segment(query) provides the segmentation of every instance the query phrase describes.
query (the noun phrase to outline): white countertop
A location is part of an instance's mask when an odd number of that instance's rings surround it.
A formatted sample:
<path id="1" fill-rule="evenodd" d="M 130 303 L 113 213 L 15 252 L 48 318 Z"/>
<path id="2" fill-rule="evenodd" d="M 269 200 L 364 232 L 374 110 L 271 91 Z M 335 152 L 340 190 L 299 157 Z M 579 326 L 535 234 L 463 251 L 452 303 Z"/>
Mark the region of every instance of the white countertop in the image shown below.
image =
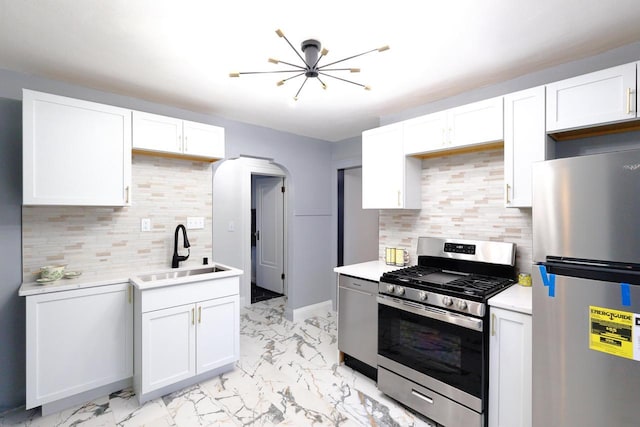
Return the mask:
<path id="1" fill-rule="evenodd" d="M 189 265 L 175 269 L 158 269 L 144 272 L 136 271 L 102 272 L 83 272 L 81 276 L 71 279 L 61 279 L 54 282 L 42 284 L 33 281 L 22 283 L 19 289 L 19 296 L 27 296 L 79 289 L 110 285 L 122 283 L 131 283 L 135 286 L 146 289 L 156 287 L 181 284 L 185 282 L 193 282 L 195 277 L 199 280 L 206 280 L 214 277 L 218 278 L 236 276 L 243 274 L 242 270 L 237 269 L 217 263 L 213 263 L 206 266 L 202 265 Z M 191 270 L 214 266 L 220 266 L 229 270 L 228 271 L 205 274 L 200 276 L 191 276 L 168 280 L 161 280 L 145 283 L 136 279 L 143 275 L 149 274 Z"/>
<path id="2" fill-rule="evenodd" d="M 526 314 L 532 314 L 532 287 L 526 287 L 518 284 L 515 284 L 498 294 L 488 300 L 489 305 L 494 307 L 501 308 Z"/>
<path id="3" fill-rule="evenodd" d="M 404 267 L 388 265 L 383 261 L 378 260 L 348 265 L 334 268 L 333 271 L 337 273 L 378 282 L 383 273 L 399 269 Z"/>

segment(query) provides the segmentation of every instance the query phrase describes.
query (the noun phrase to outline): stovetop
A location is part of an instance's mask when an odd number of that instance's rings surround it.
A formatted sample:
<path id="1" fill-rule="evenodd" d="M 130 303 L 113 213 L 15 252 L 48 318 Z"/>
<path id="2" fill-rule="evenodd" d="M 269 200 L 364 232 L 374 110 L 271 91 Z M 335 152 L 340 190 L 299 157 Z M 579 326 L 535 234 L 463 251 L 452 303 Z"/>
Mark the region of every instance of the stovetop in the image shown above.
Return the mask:
<path id="1" fill-rule="evenodd" d="M 417 265 L 386 273 L 382 276 L 382 280 L 387 283 L 391 283 L 408 288 L 431 291 L 481 301 L 486 300 L 502 289 L 514 283 L 513 279 L 475 274 L 461 273 L 444 270 L 434 267 Z"/>

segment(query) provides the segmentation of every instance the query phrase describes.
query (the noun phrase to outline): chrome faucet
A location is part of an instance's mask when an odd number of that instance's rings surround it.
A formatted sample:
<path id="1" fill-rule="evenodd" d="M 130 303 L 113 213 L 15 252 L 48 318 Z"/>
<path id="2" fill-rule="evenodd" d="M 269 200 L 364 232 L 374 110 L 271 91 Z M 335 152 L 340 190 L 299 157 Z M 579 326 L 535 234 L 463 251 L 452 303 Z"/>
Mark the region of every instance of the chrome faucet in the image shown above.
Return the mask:
<path id="1" fill-rule="evenodd" d="M 188 259 L 190 254 L 190 244 L 188 240 L 185 226 L 183 224 L 179 224 L 175 229 L 174 242 L 174 249 L 172 261 L 172 268 L 178 268 L 180 262 Z M 178 233 L 180 229 L 182 229 L 183 239 L 183 246 L 188 249 L 188 254 L 185 256 L 178 255 Z"/>

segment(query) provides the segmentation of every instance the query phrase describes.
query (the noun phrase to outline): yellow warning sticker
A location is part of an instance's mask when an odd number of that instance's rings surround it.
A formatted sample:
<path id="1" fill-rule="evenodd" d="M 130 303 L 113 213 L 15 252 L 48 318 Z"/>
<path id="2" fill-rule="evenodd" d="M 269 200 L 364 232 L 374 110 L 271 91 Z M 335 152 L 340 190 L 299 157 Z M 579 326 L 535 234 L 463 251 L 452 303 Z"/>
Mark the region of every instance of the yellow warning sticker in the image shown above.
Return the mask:
<path id="1" fill-rule="evenodd" d="M 590 349 L 621 357 L 634 359 L 633 333 L 634 325 L 634 313 L 621 311 L 600 307 L 590 306 Z"/>

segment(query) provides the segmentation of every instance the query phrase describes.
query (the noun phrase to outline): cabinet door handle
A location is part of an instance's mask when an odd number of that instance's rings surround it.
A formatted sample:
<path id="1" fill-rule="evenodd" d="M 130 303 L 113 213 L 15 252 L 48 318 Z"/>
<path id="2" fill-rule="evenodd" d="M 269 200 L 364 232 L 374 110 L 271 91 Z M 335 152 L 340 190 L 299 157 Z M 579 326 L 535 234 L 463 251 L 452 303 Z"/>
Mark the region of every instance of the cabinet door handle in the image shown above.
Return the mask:
<path id="1" fill-rule="evenodd" d="M 505 183 L 505 204 L 510 204 L 509 194 L 510 186 L 508 183 Z"/>
<path id="2" fill-rule="evenodd" d="M 201 323 L 201 316 L 202 308 L 200 305 L 198 308 L 198 323 Z"/>
<path id="3" fill-rule="evenodd" d="M 398 191 L 397 194 L 397 206 L 400 207 L 401 205 L 401 191 Z"/>
<path id="4" fill-rule="evenodd" d="M 626 114 L 630 114 L 631 112 L 631 88 L 627 88 L 626 91 L 626 102 L 627 100 L 626 107 Z"/>
<path id="5" fill-rule="evenodd" d="M 192 316 L 192 325 L 195 325 L 195 308 L 192 308 L 191 312 Z"/>
<path id="6" fill-rule="evenodd" d="M 494 336 L 495 336 L 495 323 L 496 317 L 494 313 L 492 313 L 491 316 L 491 335 Z"/>
<path id="7" fill-rule="evenodd" d="M 188 150 L 188 136 L 184 136 L 183 139 L 184 137 L 184 152 L 186 153 Z"/>
<path id="8" fill-rule="evenodd" d="M 126 186 L 125 189 L 125 203 L 130 203 L 130 186 Z"/>

